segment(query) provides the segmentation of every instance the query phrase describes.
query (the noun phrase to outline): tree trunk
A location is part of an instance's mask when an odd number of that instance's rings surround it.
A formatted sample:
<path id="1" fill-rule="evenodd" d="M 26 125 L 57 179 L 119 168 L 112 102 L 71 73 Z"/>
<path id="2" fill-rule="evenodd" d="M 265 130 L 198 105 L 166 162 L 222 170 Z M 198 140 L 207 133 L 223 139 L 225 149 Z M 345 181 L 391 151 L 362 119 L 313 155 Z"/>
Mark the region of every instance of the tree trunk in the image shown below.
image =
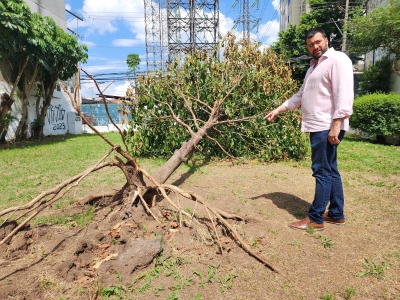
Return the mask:
<path id="1" fill-rule="evenodd" d="M 1 96 L 0 101 L 0 142 L 4 142 L 8 127 L 8 122 L 6 122 L 6 115 L 11 111 L 11 107 L 14 101 L 7 93 L 3 93 Z"/>
<path id="2" fill-rule="evenodd" d="M 171 175 L 182 163 L 186 161 L 188 156 L 194 151 L 196 146 L 204 137 L 211 127 L 203 127 L 197 132 L 193 134 L 189 141 L 182 143 L 181 148 L 176 150 L 169 160 L 160 168 L 156 172 L 153 176 L 156 181 L 161 184 L 166 182 L 166 181 Z"/>
<path id="3" fill-rule="evenodd" d="M 27 76 L 25 76 L 23 87 L 22 113 L 22 115 L 18 126 L 15 135 L 16 139 L 19 140 L 27 138 L 28 122 L 28 114 L 29 98 L 31 94 L 38 72 L 38 61 L 35 62 L 34 71 L 32 77 L 30 81 L 27 79 Z"/>
<path id="4" fill-rule="evenodd" d="M 11 107 L 14 101 L 13 98 L 18 86 L 21 77 L 24 71 L 29 60 L 29 57 L 27 57 L 20 68 L 19 72 L 14 82 L 13 87 L 9 96 L 8 97 L 8 102 L 7 100 L 4 106 L 3 105 L 3 97 L 2 95 L 1 101 L 0 122 L 0 142 L 5 142 L 5 138 L 8 130 L 8 122 L 5 122 L 6 115 L 10 113 L 11 111 Z"/>
<path id="5" fill-rule="evenodd" d="M 48 86 L 44 86 L 45 82 L 41 82 L 44 87 L 43 104 L 42 109 L 40 113 L 40 117 L 38 114 L 36 118 L 41 121 L 41 124 L 37 124 L 34 129 L 35 138 L 36 137 L 42 138 L 43 136 L 43 128 L 45 123 L 45 119 L 47 114 L 47 111 L 51 103 L 56 85 L 58 78 L 58 77 L 60 70 L 59 70 L 54 76 L 52 80 L 48 82 Z M 36 108 L 37 112 L 39 111 L 37 106 Z"/>

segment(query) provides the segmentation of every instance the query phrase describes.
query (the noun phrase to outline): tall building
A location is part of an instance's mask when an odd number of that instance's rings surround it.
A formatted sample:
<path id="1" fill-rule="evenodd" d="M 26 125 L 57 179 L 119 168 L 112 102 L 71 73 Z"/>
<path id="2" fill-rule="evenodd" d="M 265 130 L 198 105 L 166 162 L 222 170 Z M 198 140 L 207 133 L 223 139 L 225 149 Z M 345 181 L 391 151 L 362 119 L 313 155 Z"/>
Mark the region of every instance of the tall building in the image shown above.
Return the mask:
<path id="1" fill-rule="evenodd" d="M 31 12 L 36 12 L 43 16 L 48 16 L 52 18 L 58 26 L 62 28 L 65 31 L 67 31 L 66 15 L 65 10 L 65 0 L 24 0 L 26 4 L 31 8 Z"/>
<path id="2" fill-rule="evenodd" d="M 280 31 L 285 30 L 288 28 L 290 23 L 297 25 L 299 25 L 300 21 L 300 16 L 304 13 L 309 12 L 310 9 L 308 3 L 307 5 L 307 0 L 280 0 Z"/>

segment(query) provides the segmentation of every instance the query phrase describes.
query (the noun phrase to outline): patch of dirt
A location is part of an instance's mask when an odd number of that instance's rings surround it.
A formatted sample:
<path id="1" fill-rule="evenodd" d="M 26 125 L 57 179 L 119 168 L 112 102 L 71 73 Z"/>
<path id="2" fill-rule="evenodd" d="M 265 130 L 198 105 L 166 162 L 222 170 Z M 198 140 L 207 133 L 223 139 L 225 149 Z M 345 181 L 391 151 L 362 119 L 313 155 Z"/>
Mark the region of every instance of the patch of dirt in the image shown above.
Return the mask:
<path id="1" fill-rule="evenodd" d="M 140 206 L 131 206 L 104 201 L 90 205 L 75 205 L 59 214 L 81 214 L 90 207 L 94 207 L 94 220 L 86 228 L 78 228 L 72 220 L 67 227 L 43 225 L 23 228 L 7 245 L 0 246 L 0 281 L 1 299 L 203 299 L 319 299 L 330 295 L 336 299 L 400 299 L 400 192 L 399 185 L 376 186 L 368 184 L 376 179 L 374 175 L 342 172 L 346 198 L 346 226 L 326 224 L 323 232 L 309 234 L 288 228 L 289 223 L 306 215 L 314 193 L 314 183 L 309 166 L 296 163 L 284 163 L 264 165 L 256 164 L 233 166 L 226 162 L 201 167 L 196 173 L 186 173 L 182 167 L 169 181 L 205 197 L 213 207 L 242 216 L 244 221 L 227 220 L 255 252 L 271 262 L 281 273 L 275 273 L 244 251 L 231 237 L 230 233 L 213 218 L 222 248 L 221 253 L 209 214 L 200 204 L 172 195 L 173 199 L 189 212 L 196 215 L 201 225 L 174 212 L 165 200 L 158 203 L 152 210 L 161 221 L 161 226 Z M 0 239 L 10 233 L 17 224 L 8 221 L 0 229 Z M 398 177 L 380 179 L 400 183 Z M 49 210 L 45 214 L 56 214 Z"/>

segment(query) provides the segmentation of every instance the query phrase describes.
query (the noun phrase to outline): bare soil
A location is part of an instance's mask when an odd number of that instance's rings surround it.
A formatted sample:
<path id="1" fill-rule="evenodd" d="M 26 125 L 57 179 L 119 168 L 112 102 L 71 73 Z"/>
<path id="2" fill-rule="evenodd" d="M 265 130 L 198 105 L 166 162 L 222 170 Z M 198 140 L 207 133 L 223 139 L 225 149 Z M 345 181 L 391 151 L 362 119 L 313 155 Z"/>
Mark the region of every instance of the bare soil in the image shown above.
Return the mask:
<path id="1" fill-rule="evenodd" d="M 290 229 L 287 224 L 305 216 L 313 197 L 314 183 L 309 165 L 305 163 L 252 164 L 234 165 L 227 163 L 204 165 L 193 174 L 182 168 L 173 175 L 169 182 L 204 196 L 216 208 L 242 216 L 246 221 L 229 220 L 254 251 L 272 263 L 281 273 L 274 272 L 244 251 L 214 219 L 222 247 L 222 254 L 215 240 L 215 233 L 209 215 L 201 205 L 172 195 L 186 211 L 194 212 L 201 225 L 182 217 L 182 225 L 178 227 L 180 218 L 164 200 L 151 209 L 162 222 L 161 226 L 148 216 L 141 205 L 131 206 L 126 203 L 111 203 L 105 199 L 89 205 L 77 205 L 59 213 L 82 213 L 92 205 L 95 210 L 93 223 L 84 228 L 79 228 L 71 221 L 68 226 L 41 225 L 27 228 L 17 234 L 9 244 L 0 247 L 0 299 L 302 299 L 400 299 L 400 193 L 398 177 L 376 178 L 376 175 L 357 172 L 342 172 L 346 198 L 346 226 L 325 224 L 325 230 L 315 234 Z M 6 222 L 0 229 L 0 239 L 13 229 L 15 224 Z M 386 181 L 383 187 L 370 183 Z M 47 216 L 55 211 L 46 211 Z"/>

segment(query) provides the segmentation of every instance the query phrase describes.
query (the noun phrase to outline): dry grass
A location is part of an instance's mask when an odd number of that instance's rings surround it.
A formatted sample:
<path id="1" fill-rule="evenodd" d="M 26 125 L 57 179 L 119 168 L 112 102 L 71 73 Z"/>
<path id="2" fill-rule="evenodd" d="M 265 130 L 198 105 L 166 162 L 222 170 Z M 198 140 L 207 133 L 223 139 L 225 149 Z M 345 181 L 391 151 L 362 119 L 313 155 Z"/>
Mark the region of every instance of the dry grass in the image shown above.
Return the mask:
<path id="1" fill-rule="evenodd" d="M 185 189 L 193 191 L 206 197 L 210 203 L 223 210 L 239 214 L 246 218 L 246 222 L 231 222 L 253 248 L 273 263 L 285 276 L 277 275 L 246 254 L 233 243 L 229 243 L 231 251 L 222 256 L 216 254 L 216 248 L 194 238 L 185 228 L 173 233 L 165 245 L 164 256 L 184 260 L 182 264 L 174 263 L 168 268 L 151 264 L 147 269 L 133 273 L 131 278 L 121 278 L 118 285 L 97 287 L 98 281 L 82 283 L 64 281 L 54 272 L 58 259 L 66 249 L 58 249 L 46 256 L 38 263 L 22 269 L 36 253 L 31 253 L 22 261 L 15 262 L 16 268 L 0 266 L 0 288 L 7 292 L 12 284 L 28 277 L 25 293 L 30 293 L 32 299 L 88 299 L 97 288 L 101 294 L 100 299 L 187 299 L 400 299 L 400 241 L 399 237 L 400 217 L 400 148 L 373 144 L 353 138 L 347 138 L 341 143 L 339 158 L 346 196 L 346 225 L 341 227 L 326 223 L 324 232 L 317 233 L 307 233 L 289 229 L 288 224 L 306 214 L 312 199 L 314 188 L 309 161 L 263 164 L 256 162 L 240 165 L 218 162 L 192 167 L 183 166 L 168 180 Z M 102 187 L 120 187 L 123 181 L 119 174 L 101 173 L 90 179 L 88 185 L 78 188 L 81 195 Z M 141 160 L 148 170 L 153 170 L 162 162 L 158 161 Z M 35 194 L 41 188 L 34 185 L 25 187 L 24 195 Z M 8 206 L 10 197 L 4 195 L 4 180 L 0 204 Z M 182 200 L 181 205 L 189 210 L 194 211 L 193 203 L 187 203 Z M 56 176 L 43 173 L 42 177 L 51 181 Z M 82 162 L 86 166 L 92 163 L 87 156 Z M 197 206 L 196 215 L 205 215 Z M 64 166 L 57 168 L 64 173 L 68 176 Z M 141 273 L 145 275 L 141 280 L 134 281 Z M 18 171 L 8 166 L 9 174 Z M 1 149 L 0 155 L 12 149 Z M 76 138 L 63 144 L 78 142 Z M 6 165 L 13 163 L 10 155 Z M 19 162 L 18 167 L 28 164 Z M 15 187 L 14 193 L 21 193 Z"/>

